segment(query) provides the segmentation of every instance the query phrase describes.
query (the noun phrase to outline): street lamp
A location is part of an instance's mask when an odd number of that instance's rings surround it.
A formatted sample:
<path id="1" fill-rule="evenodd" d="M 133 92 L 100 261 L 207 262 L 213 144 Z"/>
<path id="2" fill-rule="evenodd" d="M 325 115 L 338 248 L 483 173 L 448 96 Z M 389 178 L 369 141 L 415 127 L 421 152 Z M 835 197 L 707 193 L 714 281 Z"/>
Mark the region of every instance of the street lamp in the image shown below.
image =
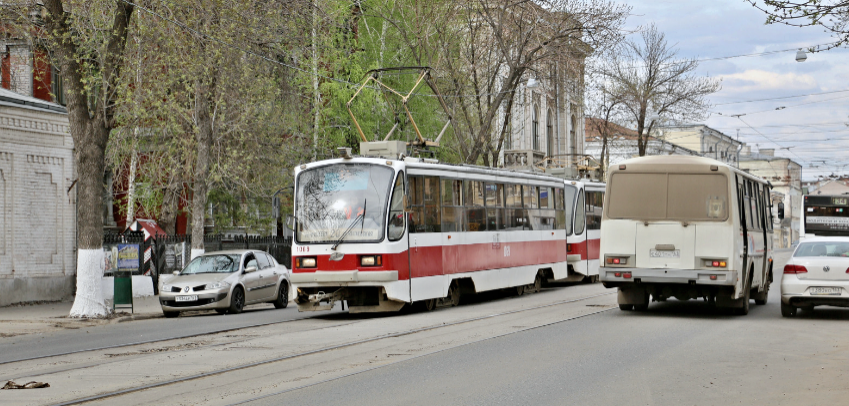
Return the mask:
<path id="1" fill-rule="evenodd" d="M 795 60 L 798 62 L 804 62 L 807 58 L 807 56 L 805 52 L 801 49 L 799 49 L 796 54 Z"/>

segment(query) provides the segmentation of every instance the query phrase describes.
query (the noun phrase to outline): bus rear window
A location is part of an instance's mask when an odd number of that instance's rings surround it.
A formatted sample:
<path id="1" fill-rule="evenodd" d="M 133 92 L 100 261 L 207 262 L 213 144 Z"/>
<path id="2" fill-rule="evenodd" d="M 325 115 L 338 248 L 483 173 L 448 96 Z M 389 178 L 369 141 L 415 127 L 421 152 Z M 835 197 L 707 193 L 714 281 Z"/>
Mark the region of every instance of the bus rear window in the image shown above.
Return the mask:
<path id="1" fill-rule="evenodd" d="M 727 178 L 720 174 L 677 174 L 655 173 L 619 173 L 612 174 L 609 191 L 608 217 L 619 219 L 691 221 L 725 221 L 728 216 L 728 189 Z"/>

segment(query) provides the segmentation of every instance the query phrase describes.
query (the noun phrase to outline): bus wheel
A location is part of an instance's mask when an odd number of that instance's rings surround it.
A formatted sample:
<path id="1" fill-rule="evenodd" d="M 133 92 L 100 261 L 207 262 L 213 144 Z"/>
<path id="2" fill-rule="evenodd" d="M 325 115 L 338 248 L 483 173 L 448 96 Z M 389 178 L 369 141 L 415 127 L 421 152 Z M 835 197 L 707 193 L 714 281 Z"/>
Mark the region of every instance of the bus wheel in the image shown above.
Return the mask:
<path id="1" fill-rule="evenodd" d="M 770 284 L 769 282 L 766 282 L 764 288 L 763 292 L 757 292 L 753 295 L 755 300 L 756 305 L 764 305 L 767 303 Z"/>
<path id="2" fill-rule="evenodd" d="M 618 305 L 620 309 L 620 310 L 627 311 L 632 310 L 634 307 L 634 305 L 630 304 L 620 304 Z"/>
<path id="3" fill-rule="evenodd" d="M 634 310 L 637 311 L 645 311 L 648 309 L 650 301 L 650 297 L 648 292 L 644 292 L 644 299 L 642 303 L 634 305 Z"/>
<path id="4" fill-rule="evenodd" d="M 744 297 L 738 300 L 742 301 L 740 307 L 736 308 L 736 314 L 741 315 L 746 315 L 749 313 L 750 301 L 751 276 L 744 289 Z"/>

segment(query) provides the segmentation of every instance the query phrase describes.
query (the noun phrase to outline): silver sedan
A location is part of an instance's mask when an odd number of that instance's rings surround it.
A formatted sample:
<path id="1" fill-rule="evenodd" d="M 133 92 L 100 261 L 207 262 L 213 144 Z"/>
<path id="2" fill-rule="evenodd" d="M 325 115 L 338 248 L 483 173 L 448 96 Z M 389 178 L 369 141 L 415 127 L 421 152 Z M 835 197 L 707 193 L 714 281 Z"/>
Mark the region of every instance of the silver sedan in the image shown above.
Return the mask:
<path id="1" fill-rule="evenodd" d="M 781 312 L 784 317 L 794 317 L 798 308 L 809 309 L 823 305 L 849 307 L 849 237 L 818 237 L 803 240 L 796 249 L 784 269 L 781 284 Z"/>
<path id="2" fill-rule="evenodd" d="M 159 298 L 165 317 L 177 317 L 181 311 L 196 310 L 214 310 L 221 314 L 227 313 L 234 314 L 241 313 L 245 305 L 266 302 L 273 303 L 276 308 L 284 308 L 288 305 L 290 288 L 289 271 L 286 267 L 277 263 L 273 257 L 265 252 L 256 250 L 231 250 L 206 253 L 193 259 L 181 272 L 174 272 L 173 276 L 163 280 Z"/>

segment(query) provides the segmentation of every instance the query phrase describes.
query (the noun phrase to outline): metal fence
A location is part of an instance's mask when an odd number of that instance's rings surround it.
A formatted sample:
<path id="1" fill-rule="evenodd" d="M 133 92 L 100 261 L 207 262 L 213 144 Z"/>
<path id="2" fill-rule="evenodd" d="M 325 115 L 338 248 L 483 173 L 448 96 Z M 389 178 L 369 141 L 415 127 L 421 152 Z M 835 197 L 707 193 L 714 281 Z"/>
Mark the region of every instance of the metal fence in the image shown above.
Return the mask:
<path id="1" fill-rule="evenodd" d="M 129 232 L 122 234 L 105 234 L 103 244 L 105 255 L 105 276 L 113 276 L 118 269 L 127 270 L 125 266 L 119 268 L 119 257 L 130 255 L 135 251 L 138 264 L 137 269 L 132 270 L 132 275 L 150 275 L 153 280 L 154 292 L 158 294 L 158 281 L 159 275 L 182 270 L 191 259 L 191 236 L 183 234 L 151 237 L 146 241 L 142 232 Z M 227 237 L 220 235 L 204 235 L 205 252 L 210 252 L 234 249 L 252 249 L 265 251 L 272 255 L 279 263 L 291 269 L 291 253 L 292 237 L 247 237 L 243 236 Z M 121 265 L 129 263 L 125 260 Z"/>

